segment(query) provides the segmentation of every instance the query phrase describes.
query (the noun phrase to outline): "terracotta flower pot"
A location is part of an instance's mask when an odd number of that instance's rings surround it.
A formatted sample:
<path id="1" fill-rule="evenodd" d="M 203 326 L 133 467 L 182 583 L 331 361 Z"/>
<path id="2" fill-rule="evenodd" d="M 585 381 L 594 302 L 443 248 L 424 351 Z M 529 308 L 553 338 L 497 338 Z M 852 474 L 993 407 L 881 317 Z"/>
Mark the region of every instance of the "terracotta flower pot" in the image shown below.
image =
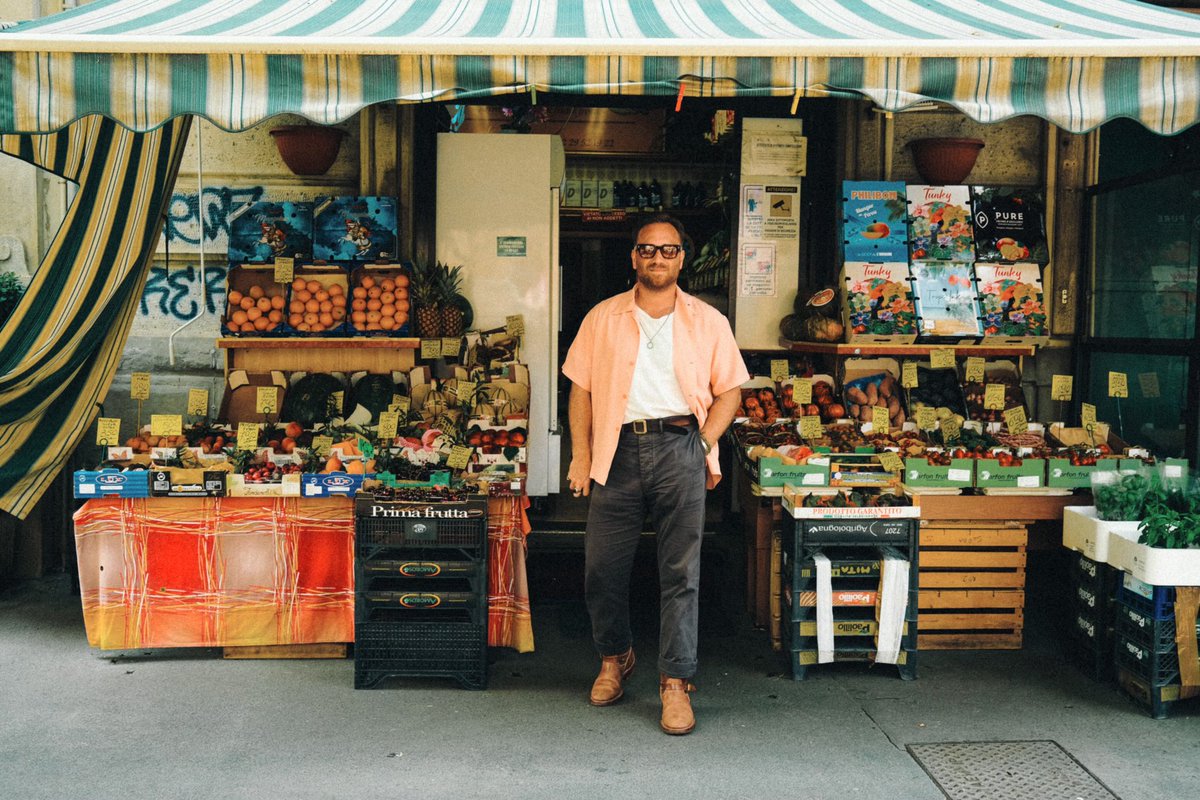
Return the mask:
<path id="1" fill-rule="evenodd" d="M 292 172 L 298 175 L 320 175 L 325 173 L 333 164 L 337 157 L 345 131 L 338 128 L 315 125 L 297 125 L 272 129 L 270 133 L 285 163 Z"/>
<path id="2" fill-rule="evenodd" d="M 971 138 L 925 138 L 909 142 L 917 171 L 929 185 L 946 185 L 961 184 L 967 177 L 975 165 L 978 155 L 985 145 L 982 140 Z"/>

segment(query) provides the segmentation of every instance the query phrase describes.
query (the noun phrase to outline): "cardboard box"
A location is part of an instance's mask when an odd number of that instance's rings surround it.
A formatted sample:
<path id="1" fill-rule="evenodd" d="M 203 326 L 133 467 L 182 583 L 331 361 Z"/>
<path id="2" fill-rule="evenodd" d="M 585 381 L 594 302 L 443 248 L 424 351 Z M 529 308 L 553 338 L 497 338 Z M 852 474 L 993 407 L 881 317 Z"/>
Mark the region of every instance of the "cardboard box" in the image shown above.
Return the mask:
<path id="1" fill-rule="evenodd" d="M 277 257 L 290 257 L 298 259 L 310 259 L 313 252 L 313 208 L 310 202 L 277 202 L 261 201 L 242 205 L 229 214 L 228 259 L 230 263 L 242 262 L 272 264 Z"/>
<path id="2" fill-rule="evenodd" d="M 1033 263 L 975 263 L 975 274 L 980 298 L 983 341 L 988 344 L 1044 344 L 1049 341 L 1049 337 L 1040 265 Z"/>
<path id="3" fill-rule="evenodd" d="M 216 470 L 177 468 L 168 468 L 150 470 L 150 497 L 219 497 L 226 496 L 226 486 L 227 470 Z"/>
<path id="4" fill-rule="evenodd" d="M 351 272 L 348 280 L 350 303 L 347 308 L 347 332 L 351 335 L 385 337 L 407 337 L 412 336 L 410 285 L 412 269 L 412 264 L 370 264 L 356 267 Z M 392 298 L 391 305 L 395 306 L 394 321 L 399 321 L 403 314 L 403 324 L 388 330 L 370 330 L 367 322 L 356 323 L 353 318 L 353 290 L 361 285 L 364 277 L 371 277 L 377 285 L 386 280 L 390 280 L 397 285 L 391 290 Z"/>
<path id="5" fill-rule="evenodd" d="M 828 458 L 810 457 L 807 464 L 786 465 L 781 459 L 772 457 L 762 457 L 756 460 L 747 460 L 750 475 L 753 481 L 763 487 L 780 487 L 790 484 L 807 487 L 821 487 L 828 486 L 830 482 L 830 466 Z"/>
<path id="6" fill-rule="evenodd" d="M 313 211 L 313 257 L 318 260 L 331 261 L 371 261 L 397 258 L 397 219 L 395 198 L 380 196 L 361 196 L 357 197 L 333 197 L 317 202 Z"/>
<path id="7" fill-rule="evenodd" d="M 268 423 L 268 415 L 259 413 L 256 409 L 257 388 L 272 386 L 277 387 L 277 399 L 279 405 L 274 414 L 269 415 L 275 422 L 280 421 L 279 409 L 282 409 L 288 384 L 287 378 L 283 372 L 255 373 L 244 370 L 232 370 L 228 375 L 218 414 L 218 418 L 232 423 L 234 427 L 231 432 L 232 443 L 236 443 L 236 423 L 247 422 Z"/>
<path id="8" fill-rule="evenodd" d="M 332 473 L 304 473 L 301 477 L 301 496 L 305 497 L 354 496 L 362 487 L 364 480 L 374 476 L 368 475 L 336 472 Z"/>
<path id="9" fill-rule="evenodd" d="M 945 344 L 975 344 L 982 336 L 979 305 L 972 268 L 970 263 L 914 261 L 910 264 L 914 305 L 918 320 L 917 342 Z"/>
<path id="10" fill-rule="evenodd" d="M 1046 484 L 1046 461 L 1042 459 L 1025 458 L 1020 466 L 1000 467 L 998 460 L 981 458 L 976 461 L 975 486 L 982 488 L 1043 488 Z"/>
<path id="11" fill-rule="evenodd" d="M 910 282 L 911 277 L 908 264 L 903 262 L 888 263 L 845 262 L 842 268 L 840 280 L 842 313 L 847 343 L 913 343 L 917 334 L 917 323 Z"/>
<path id="12" fill-rule="evenodd" d="M 298 472 L 281 475 L 281 482 L 275 483 L 247 483 L 244 475 L 232 474 L 228 476 L 227 485 L 227 496 L 234 497 L 300 497 L 301 476 Z"/>
<path id="13" fill-rule="evenodd" d="M 286 319 L 288 335 L 299 336 L 311 336 L 334 337 L 347 334 L 351 310 L 350 305 L 351 300 L 347 299 L 347 307 L 340 309 L 341 318 L 337 317 L 338 309 L 332 305 L 332 300 L 328 301 L 330 310 L 326 312 L 316 311 L 292 312 L 292 304 L 311 294 L 311 290 L 306 287 L 304 295 L 298 295 L 298 290 L 289 285 L 288 304 Z M 299 279 L 311 285 L 314 281 L 326 292 L 332 287 L 336 286 L 344 297 L 350 298 L 349 277 L 346 271 L 340 266 L 327 265 L 321 266 L 307 265 L 294 271 L 294 280 Z M 326 322 L 320 322 L 321 314 L 330 314 Z M 311 301 L 315 297 L 307 297 Z"/>
<path id="14" fill-rule="evenodd" d="M 243 265 L 232 266 L 226 276 L 226 307 L 221 316 L 221 332 L 223 336 L 269 337 L 284 335 L 286 330 L 288 286 L 274 283 L 274 266 Z M 248 320 L 242 324 L 232 319 L 237 310 L 249 314 L 249 310 L 242 305 L 254 287 L 261 288 L 268 299 L 279 297 L 281 301 L 274 301 L 274 306 L 265 311 L 255 305 L 257 315 L 266 322 L 257 324 Z M 234 291 L 243 297 L 237 306 L 231 307 L 228 300 Z M 267 326 L 260 329 L 258 325 Z"/>
<path id="15" fill-rule="evenodd" d="M 73 493 L 74 499 L 91 499 L 101 497 L 146 498 L 150 496 L 149 479 L 149 470 L 132 470 L 124 472 L 114 469 L 106 469 L 97 471 L 83 470 L 74 472 Z"/>
<path id="16" fill-rule="evenodd" d="M 965 186 L 911 185 L 906 186 L 909 222 L 909 252 L 911 260 L 955 261 L 968 263 L 975 262 L 974 232 L 972 221 L 972 208 L 969 188 Z"/>
<path id="17" fill-rule="evenodd" d="M 907 227 L 906 188 L 904 182 L 862 181 L 842 181 L 842 208 L 840 234 L 844 262 L 894 262 L 907 261 Z"/>
<path id="18" fill-rule="evenodd" d="M 975 484 L 975 459 L 953 458 L 949 465 L 932 465 L 924 457 L 905 458 L 905 469 L 904 484 L 913 487 L 941 487 L 970 488 Z"/>

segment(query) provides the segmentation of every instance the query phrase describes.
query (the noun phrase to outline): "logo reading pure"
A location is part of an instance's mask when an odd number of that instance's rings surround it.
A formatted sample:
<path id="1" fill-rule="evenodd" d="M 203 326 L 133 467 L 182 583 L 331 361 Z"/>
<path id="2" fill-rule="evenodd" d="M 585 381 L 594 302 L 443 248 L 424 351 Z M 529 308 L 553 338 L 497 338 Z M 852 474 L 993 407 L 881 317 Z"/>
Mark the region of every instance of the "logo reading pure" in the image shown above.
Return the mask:
<path id="1" fill-rule="evenodd" d="M 987 229 L 991 223 L 991 217 L 983 211 L 976 212 L 975 219 L 976 225 L 981 229 Z"/>
<path id="2" fill-rule="evenodd" d="M 441 574 L 441 566 L 433 562 L 409 562 L 400 565 L 399 570 L 400 574 L 409 577 L 433 577 Z"/>
<path id="3" fill-rule="evenodd" d="M 996 221 L 1002 223 L 1010 223 L 1023 224 L 1023 211 L 996 211 Z"/>
<path id="4" fill-rule="evenodd" d="M 424 593 L 411 593 L 400 596 L 399 603 L 406 608 L 415 609 L 425 609 L 434 608 L 440 605 L 442 599 L 439 595 Z"/>

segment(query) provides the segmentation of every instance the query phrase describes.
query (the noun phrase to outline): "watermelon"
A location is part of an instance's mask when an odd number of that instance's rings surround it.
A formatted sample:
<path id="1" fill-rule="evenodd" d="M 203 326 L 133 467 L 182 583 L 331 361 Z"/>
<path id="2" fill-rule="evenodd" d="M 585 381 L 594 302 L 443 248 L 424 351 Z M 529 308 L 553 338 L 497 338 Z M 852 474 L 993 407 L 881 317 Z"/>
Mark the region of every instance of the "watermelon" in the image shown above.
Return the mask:
<path id="1" fill-rule="evenodd" d="M 397 390 L 395 383 L 390 376 L 381 374 L 366 374 L 355 385 L 353 391 L 353 403 L 349 406 L 361 405 L 371 413 L 371 422 L 377 422 L 381 412 L 387 410 Z"/>
<path id="2" fill-rule="evenodd" d="M 288 422 L 295 421 L 307 428 L 317 422 L 327 422 L 333 416 L 344 416 L 344 407 L 333 408 L 334 392 L 343 392 L 343 407 L 345 402 L 345 388 L 341 381 L 329 374 L 310 373 L 296 381 L 286 392 L 280 414 L 281 419 Z"/>

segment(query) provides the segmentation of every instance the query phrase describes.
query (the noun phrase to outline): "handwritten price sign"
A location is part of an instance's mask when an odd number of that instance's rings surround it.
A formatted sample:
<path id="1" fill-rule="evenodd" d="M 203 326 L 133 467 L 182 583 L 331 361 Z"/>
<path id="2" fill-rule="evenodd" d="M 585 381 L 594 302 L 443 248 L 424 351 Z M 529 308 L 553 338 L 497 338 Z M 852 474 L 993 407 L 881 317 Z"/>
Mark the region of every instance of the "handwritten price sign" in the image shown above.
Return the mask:
<path id="1" fill-rule="evenodd" d="M 1126 373 L 1113 371 L 1108 372 L 1108 396 L 1115 398 L 1128 398 L 1128 379 Z"/>
<path id="2" fill-rule="evenodd" d="M 931 366 L 936 369 L 954 368 L 956 363 L 955 356 L 955 351 L 951 348 L 938 348 L 932 350 L 930 353 Z"/>
<path id="3" fill-rule="evenodd" d="M 965 367 L 965 380 L 968 382 L 975 382 L 982 383 L 985 379 L 985 360 L 981 357 L 967 357 Z"/>
<path id="4" fill-rule="evenodd" d="M 1056 374 L 1052 376 L 1051 395 L 1051 399 L 1057 401 L 1071 401 L 1073 394 L 1073 376 L 1067 375 Z"/>
<path id="5" fill-rule="evenodd" d="M 140 400 L 148 400 L 150 397 L 150 391 L 151 375 L 147 372 L 136 372 L 131 374 L 131 399 Z"/>
<path id="6" fill-rule="evenodd" d="M 985 385 L 984 409 L 993 410 L 1002 410 L 1004 407 L 1005 393 L 1005 385 L 996 383 Z"/>
<path id="7" fill-rule="evenodd" d="M 789 363 L 787 359 L 772 359 L 770 363 L 771 379 L 777 383 L 781 383 L 787 379 L 790 372 L 789 367 Z"/>
<path id="8" fill-rule="evenodd" d="M 265 415 L 272 415 L 276 413 L 278 409 L 278 387 L 274 386 L 265 386 L 256 388 L 256 412 Z"/>
<path id="9" fill-rule="evenodd" d="M 189 389 L 187 407 L 187 414 L 195 416 L 207 416 L 208 412 L 209 397 L 209 393 L 207 389 L 194 389 Z"/>
<path id="10" fill-rule="evenodd" d="M 916 363 L 912 362 L 905 362 L 902 367 L 901 383 L 903 388 L 914 388 L 918 387 L 918 376 Z"/>
<path id="11" fill-rule="evenodd" d="M 102 418 L 98 418 L 96 444 L 102 446 L 117 446 L 119 443 L 121 419 L 117 418 Z"/>

